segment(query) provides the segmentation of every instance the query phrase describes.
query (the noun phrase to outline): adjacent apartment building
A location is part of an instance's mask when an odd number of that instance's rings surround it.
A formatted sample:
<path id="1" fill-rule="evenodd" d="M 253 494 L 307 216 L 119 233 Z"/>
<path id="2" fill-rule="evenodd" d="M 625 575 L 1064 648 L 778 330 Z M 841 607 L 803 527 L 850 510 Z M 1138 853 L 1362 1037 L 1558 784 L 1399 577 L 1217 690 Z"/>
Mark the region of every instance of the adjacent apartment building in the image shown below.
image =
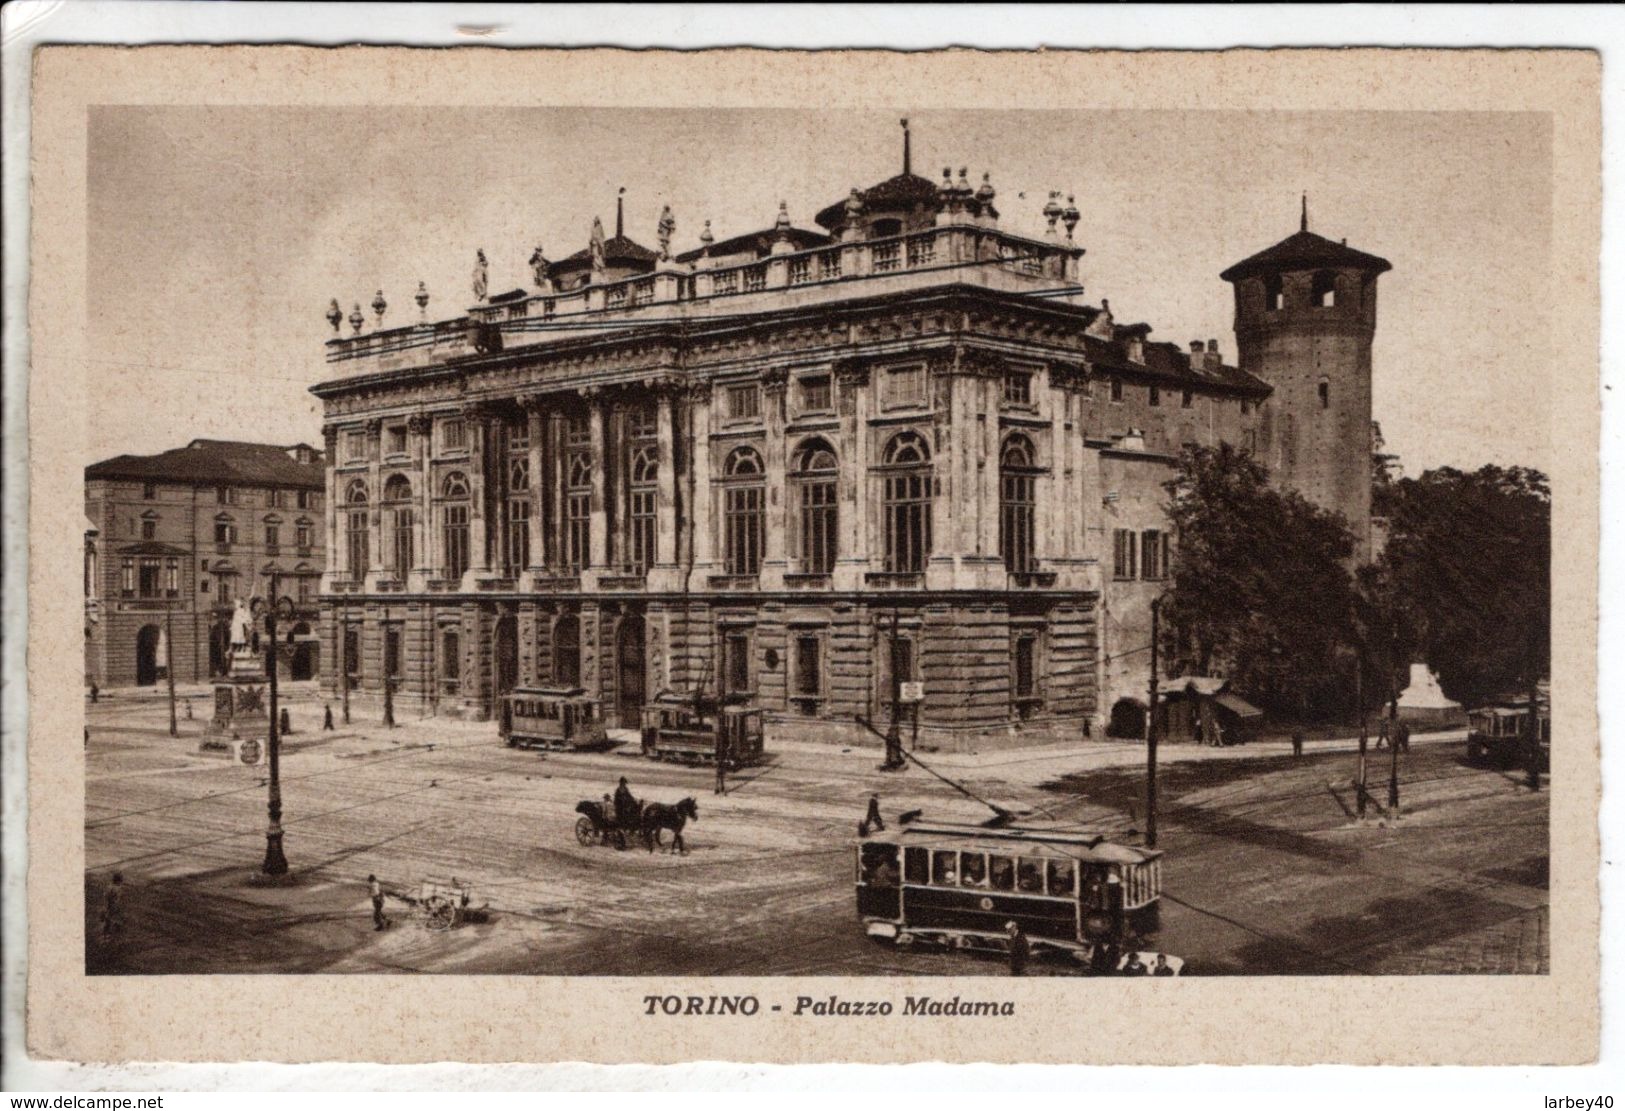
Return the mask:
<path id="1" fill-rule="evenodd" d="M 280 575 L 280 593 L 293 598 L 300 613 L 290 632 L 295 639 L 288 658 L 292 678 L 313 678 L 319 666 L 318 597 L 326 552 L 324 461 L 321 451 L 306 444 L 282 445 L 199 439 L 180 448 L 150 456 L 121 455 L 89 466 L 85 472 L 86 681 L 104 687 L 151 685 L 162 680 L 168 667 L 178 682 L 199 682 L 224 672 L 229 639 L 228 619 L 237 599 L 267 595 L 272 574 Z"/>

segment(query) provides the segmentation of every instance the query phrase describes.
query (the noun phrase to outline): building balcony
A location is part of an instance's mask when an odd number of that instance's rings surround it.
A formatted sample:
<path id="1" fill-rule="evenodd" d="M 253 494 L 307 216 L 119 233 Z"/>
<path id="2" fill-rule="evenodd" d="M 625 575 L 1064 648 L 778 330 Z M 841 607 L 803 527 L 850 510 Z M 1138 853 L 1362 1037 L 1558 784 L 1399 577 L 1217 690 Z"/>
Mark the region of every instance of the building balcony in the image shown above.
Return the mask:
<path id="1" fill-rule="evenodd" d="M 646 570 L 639 565 L 623 565 L 601 569 L 598 573 L 596 581 L 598 588 L 606 590 L 643 590 L 646 584 Z"/>
<path id="2" fill-rule="evenodd" d="M 363 592 L 365 583 L 361 580 L 346 580 L 334 579 L 329 584 L 329 592 L 335 594 L 358 594 Z"/>
<path id="3" fill-rule="evenodd" d="M 404 580 L 392 577 L 379 577 L 372 582 L 374 591 L 380 593 L 399 593 L 406 591 L 406 584 Z"/>
<path id="4" fill-rule="evenodd" d="M 1077 268 L 1083 250 L 1068 243 L 1030 238 L 966 222 L 907 235 L 823 246 L 728 266 L 664 263 L 654 273 L 563 292 L 544 292 L 503 303 L 474 305 L 464 317 L 327 340 L 326 357 L 335 378 L 438 364 L 484 351 L 516 349 L 575 339 L 597 327 L 611 333 L 627 324 L 685 320 L 810 306 L 956 284 L 1017 293 L 1071 289 L 1060 298 L 1083 296 Z"/>
<path id="5" fill-rule="evenodd" d="M 759 584 L 759 576 L 754 574 L 730 574 L 709 574 L 706 579 L 707 585 L 711 590 L 722 590 L 737 591 L 744 590 L 753 591 L 757 589 Z"/>
<path id="6" fill-rule="evenodd" d="M 923 571 L 911 572 L 871 571 L 864 574 L 864 582 L 867 587 L 883 590 L 915 590 L 924 588 L 926 575 Z"/>
<path id="7" fill-rule="evenodd" d="M 579 574 L 565 570 L 548 569 L 532 573 L 530 589 L 537 592 L 556 593 L 575 593 L 581 590 L 581 579 Z"/>
<path id="8" fill-rule="evenodd" d="M 478 591 L 502 593 L 515 591 L 518 586 L 517 578 L 501 576 L 481 577 L 475 580 L 475 586 Z"/>
<path id="9" fill-rule="evenodd" d="M 783 577 L 785 587 L 789 590 L 808 591 L 828 590 L 832 584 L 832 575 L 828 573 L 802 572 L 786 572 Z"/>
<path id="10" fill-rule="evenodd" d="M 1031 589 L 1051 589 L 1055 587 L 1058 577 L 1056 572 L 1029 570 L 1008 572 L 1008 588 L 1012 590 Z"/>

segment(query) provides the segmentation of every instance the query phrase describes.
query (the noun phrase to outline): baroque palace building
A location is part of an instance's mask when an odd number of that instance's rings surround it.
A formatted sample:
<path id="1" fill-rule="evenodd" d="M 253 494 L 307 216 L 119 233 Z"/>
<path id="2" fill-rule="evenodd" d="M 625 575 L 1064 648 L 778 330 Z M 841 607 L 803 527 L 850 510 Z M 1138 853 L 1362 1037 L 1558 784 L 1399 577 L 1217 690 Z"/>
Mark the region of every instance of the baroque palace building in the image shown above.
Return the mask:
<path id="1" fill-rule="evenodd" d="M 295 641 L 286 673 L 296 680 L 316 677 L 318 597 L 326 552 L 323 460 L 320 451 L 306 444 L 282 445 L 198 439 L 183 447 L 150 456 L 121 455 L 92 465 L 85 470 L 86 525 L 84 559 L 86 681 L 102 687 L 156 684 L 171 668 L 176 682 L 197 682 L 225 673 L 229 646 L 228 620 L 236 601 L 267 594 L 274 573 L 282 593 L 294 600 L 299 615 L 288 631 Z"/>
<path id="2" fill-rule="evenodd" d="M 1375 278 L 1388 264 L 1303 230 L 1232 269 L 1242 366 L 1226 365 L 1215 341 L 1167 344 L 1084 299 L 1075 207 L 1051 194 L 1036 238 L 1001 229 L 993 185 L 946 172 L 939 183 L 910 172 L 904 172 L 817 212 L 818 232 L 793 226 L 785 205 L 766 229 L 718 241 L 707 223 L 697 249 L 673 255 L 671 213 L 662 213 L 653 250 L 595 225 L 587 248 L 557 262 L 533 253 L 534 288 L 491 295 L 482 251 L 466 313 L 432 322 L 420 283 L 417 324 L 384 328 L 384 295 L 348 314 L 330 306 L 329 376 L 313 389 L 325 405 L 329 563 L 323 582 L 324 685 L 378 698 L 388 677 L 399 707 L 485 720 L 516 685 L 583 689 L 600 700 L 611 726 L 636 727 L 643 704 L 663 690 L 753 698 L 773 735 L 861 740 L 858 716 L 885 721 L 897 683 L 921 683 L 920 741 L 960 748 L 1011 738 L 1070 740 L 1102 735 L 1114 707 L 1144 699 L 1150 603 L 1165 587 L 1173 552 L 1161 490 L 1183 445 L 1230 441 L 1254 449 L 1286 480 L 1365 525 Z"/>

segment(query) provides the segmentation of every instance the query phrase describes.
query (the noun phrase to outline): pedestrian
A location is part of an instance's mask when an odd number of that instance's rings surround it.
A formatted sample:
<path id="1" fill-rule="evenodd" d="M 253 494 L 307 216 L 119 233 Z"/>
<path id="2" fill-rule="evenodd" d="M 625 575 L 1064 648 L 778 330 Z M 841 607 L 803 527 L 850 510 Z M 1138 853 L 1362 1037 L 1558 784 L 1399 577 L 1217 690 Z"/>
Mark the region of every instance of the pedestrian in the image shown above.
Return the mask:
<path id="1" fill-rule="evenodd" d="M 335 727 L 333 714 L 331 704 L 324 704 L 324 718 L 322 727 L 323 731 L 333 731 Z"/>
<path id="2" fill-rule="evenodd" d="M 1014 920 L 1005 922 L 1005 930 L 1008 940 L 1007 947 L 1010 976 L 1023 976 L 1030 954 L 1030 942 L 1018 924 Z"/>
<path id="3" fill-rule="evenodd" d="M 375 932 L 384 930 L 388 924 L 383 912 L 384 902 L 384 892 L 378 879 L 375 874 L 369 874 L 368 878 L 369 890 L 372 906 L 373 919 Z"/>
<path id="4" fill-rule="evenodd" d="M 193 720 L 194 715 L 193 710 L 192 700 L 189 698 L 185 700 L 185 714 L 186 720 Z"/>
<path id="5" fill-rule="evenodd" d="M 1131 952 L 1128 957 L 1121 971 L 1123 975 L 1146 975 L 1150 972 L 1141 960 L 1138 952 Z"/>
<path id="6" fill-rule="evenodd" d="M 292 733 L 290 712 L 287 707 L 280 708 L 279 721 L 279 734 L 284 736 Z"/>
<path id="7" fill-rule="evenodd" d="M 1156 957 L 1154 964 L 1151 971 L 1151 975 L 1156 976 L 1175 976 L 1175 970 L 1168 964 L 1166 956 L 1160 953 Z"/>
<path id="8" fill-rule="evenodd" d="M 1380 720 L 1378 733 L 1374 747 L 1377 751 L 1384 748 L 1388 740 L 1389 734 L 1389 729 L 1388 720 L 1385 718 Z"/>
<path id="9" fill-rule="evenodd" d="M 723 732 L 720 728 L 717 733 L 715 755 L 715 777 L 714 794 L 725 795 L 727 790 L 726 785 L 728 754 L 728 743 Z"/>
<path id="10" fill-rule="evenodd" d="M 94 704 L 98 702 L 99 698 L 99 687 L 96 682 L 92 681 L 90 685 L 90 701 Z"/>
<path id="11" fill-rule="evenodd" d="M 101 925 L 103 938 L 110 937 L 113 932 L 122 928 L 123 924 L 122 913 L 123 879 L 122 873 L 114 872 L 111 882 L 105 894 Z"/>
<path id="12" fill-rule="evenodd" d="M 1409 750 L 1411 730 L 1407 723 L 1398 722 L 1395 729 L 1395 739 L 1396 751 L 1408 754 Z"/>
<path id="13" fill-rule="evenodd" d="M 881 831 L 887 829 L 881 814 L 879 796 L 875 794 L 869 799 L 865 823 L 870 830 Z"/>
<path id="14" fill-rule="evenodd" d="M 1292 735 L 1292 749 L 1294 758 L 1301 758 L 1303 754 L 1304 737 L 1302 731 L 1295 731 Z"/>

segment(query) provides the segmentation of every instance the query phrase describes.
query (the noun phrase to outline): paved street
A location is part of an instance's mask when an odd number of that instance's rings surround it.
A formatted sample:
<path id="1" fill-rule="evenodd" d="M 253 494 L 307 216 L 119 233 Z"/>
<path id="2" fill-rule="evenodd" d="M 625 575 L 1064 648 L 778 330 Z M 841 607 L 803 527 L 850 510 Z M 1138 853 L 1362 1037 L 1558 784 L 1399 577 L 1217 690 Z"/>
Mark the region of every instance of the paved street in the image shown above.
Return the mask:
<path id="1" fill-rule="evenodd" d="M 711 771 L 649 762 L 630 743 L 601 754 L 542 754 L 504 748 L 490 724 L 406 720 L 392 731 L 369 719 L 322 734 L 320 704 L 309 690 L 290 695 L 296 733 L 286 740 L 282 765 L 290 883 L 264 887 L 254 877 L 264 846 L 265 774 L 196 750 L 208 699 L 200 696 L 179 740 L 168 737 L 166 705 L 148 692 L 116 692 L 90 708 L 86 829 L 87 966 L 94 972 L 471 972 L 561 974 L 1003 974 L 1001 963 L 957 954 L 898 952 L 865 939 L 853 911 L 851 844 L 869 793 L 880 792 L 887 816 L 921 806 L 933 817 L 981 820 L 986 810 L 916 767 L 896 776 L 876 771 L 880 750 L 778 742 L 769 763 L 734 776 L 728 796 L 713 796 Z M 1402 815 L 1355 820 L 1350 741 L 1315 742 L 1301 761 L 1277 743 L 1218 750 L 1174 745 L 1163 748 L 1161 846 L 1167 850 L 1159 948 L 1187 958 L 1189 973 L 1526 973 L 1547 971 L 1547 794 L 1529 792 L 1518 776 L 1464 766 L 1459 735 L 1420 738 L 1402 762 Z M 1137 840 L 1143 802 L 1143 751 L 1139 745 L 1094 742 L 991 753 L 921 756 L 986 799 Z M 671 802 L 694 795 L 700 818 L 686 830 L 689 855 L 581 846 L 574 837 L 575 802 L 608 793 L 622 774 L 641 798 Z M 466 880 L 491 911 L 489 922 L 429 932 L 403 899 L 388 900 L 393 929 L 374 932 L 364 879 L 370 871 L 403 895 L 427 878 Z M 104 941 L 96 917 L 112 871 L 125 875 L 125 928 Z M 1386 800 L 1387 753 L 1374 753 L 1371 776 L 1376 800 Z"/>

